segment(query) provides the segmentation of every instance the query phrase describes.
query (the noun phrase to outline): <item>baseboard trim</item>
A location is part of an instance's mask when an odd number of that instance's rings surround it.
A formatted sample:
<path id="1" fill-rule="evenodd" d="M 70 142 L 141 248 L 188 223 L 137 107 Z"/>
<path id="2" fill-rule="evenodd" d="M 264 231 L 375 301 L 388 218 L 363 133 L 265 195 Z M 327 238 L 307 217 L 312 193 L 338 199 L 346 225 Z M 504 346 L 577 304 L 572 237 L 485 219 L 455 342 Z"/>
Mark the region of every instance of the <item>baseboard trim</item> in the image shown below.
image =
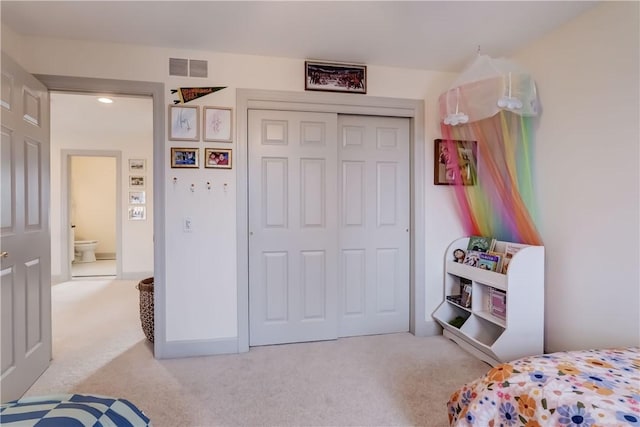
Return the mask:
<path id="1" fill-rule="evenodd" d="M 114 252 L 110 252 L 100 253 L 96 252 L 95 255 L 96 259 L 99 260 L 116 260 L 116 253 Z"/>
<path id="2" fill-rule="evenodd" d="M 226 338 L 207 340 L 194 340 L 170 341 L 160 345 L 155 345 L 155 357 L 158 359 L 163 359 L 189 357 L 228 354 L 234 354 L 238 353 L 238 337 Z"/>
<path id="3" fill-rule="evenodd" d="M 65 280 L 62 279 L 62 276 L 58 275 L 54 276 L 51 276 L 51 286 L 56 285 L 60 283 L 63 283 Z"/>
<path id="4" fill-rule="evenodd" d="M 442 327 L 435 321 L 424 321 L 417 324 L 414 333 L 415 336 L 420 337 L 425 337 L 438 335 L 442 335 Z"/>
<path id="5" fill-rule="evenodd" d="M 123 272 L 120 279 L 123 280 L 138 280 L 138 281 L 146 278 L 153 277 L 153 272 Z"/>

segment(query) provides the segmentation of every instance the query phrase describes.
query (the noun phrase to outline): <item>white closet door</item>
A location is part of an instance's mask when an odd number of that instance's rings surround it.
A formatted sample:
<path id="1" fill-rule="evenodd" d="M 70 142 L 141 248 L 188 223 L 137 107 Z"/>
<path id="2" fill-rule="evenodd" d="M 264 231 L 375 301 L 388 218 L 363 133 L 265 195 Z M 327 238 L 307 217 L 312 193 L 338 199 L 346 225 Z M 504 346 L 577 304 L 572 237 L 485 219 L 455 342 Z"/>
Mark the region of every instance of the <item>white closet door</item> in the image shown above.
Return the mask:
<path id="1" fill-rule="evenodd" d="M 249 281 L 250 345 L 259 345 L 332 339 L 337 338 L 337 286 L 338 280 L 337 247 L 337 114 L 251 110 L 248 115 L 249 199 Z"/>
<path id="2" fill-rule="evenodd" d="M 410 276 L 409 271 L 409 226 L 410 222 L 409 183 L 409 119 L 340 115 L 339 120 L 339 180 L 340 184 L 339 247 L 340 276 L 339 281 L 339 336 L 349 336 L 409 331 Z"/>

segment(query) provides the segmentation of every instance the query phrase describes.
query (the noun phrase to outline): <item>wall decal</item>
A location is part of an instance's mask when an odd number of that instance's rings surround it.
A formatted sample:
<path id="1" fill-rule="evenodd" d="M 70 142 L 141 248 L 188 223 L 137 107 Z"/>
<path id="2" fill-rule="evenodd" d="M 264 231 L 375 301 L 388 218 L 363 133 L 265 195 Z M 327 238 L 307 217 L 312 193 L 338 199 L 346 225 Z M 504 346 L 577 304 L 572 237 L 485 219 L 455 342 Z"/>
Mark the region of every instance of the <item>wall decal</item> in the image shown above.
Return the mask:
<path id="1" fill-rule="evenodd" d="M 227 87 L 187 87 L 185 88 L 171 89 L 171 94 L 178 94 L 179 100 L 174 100 L 174 104 L 180 104 L 189 102 L 193 100 L 226 88 Z"/>

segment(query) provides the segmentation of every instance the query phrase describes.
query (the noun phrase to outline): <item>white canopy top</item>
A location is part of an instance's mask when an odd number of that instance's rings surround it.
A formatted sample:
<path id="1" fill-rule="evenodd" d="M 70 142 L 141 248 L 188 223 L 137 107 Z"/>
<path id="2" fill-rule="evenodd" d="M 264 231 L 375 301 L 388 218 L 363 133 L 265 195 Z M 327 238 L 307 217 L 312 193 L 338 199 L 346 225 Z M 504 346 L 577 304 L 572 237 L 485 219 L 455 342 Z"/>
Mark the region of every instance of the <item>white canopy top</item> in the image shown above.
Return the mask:
<path id="1" fill-rule="evenodd" d="M 511 61 L 502 58 L 494 59 L 486 55 L 478 55 L 475 61 L 460 74 L 449 89 L 439 97 L 440 120 L 447 125 L 456 125 L 481 120 L 493 116 L 502 110 L 507 110 L 523 116 L 537 116 L 539 109 L 535 83 L 527 71 Z"/>

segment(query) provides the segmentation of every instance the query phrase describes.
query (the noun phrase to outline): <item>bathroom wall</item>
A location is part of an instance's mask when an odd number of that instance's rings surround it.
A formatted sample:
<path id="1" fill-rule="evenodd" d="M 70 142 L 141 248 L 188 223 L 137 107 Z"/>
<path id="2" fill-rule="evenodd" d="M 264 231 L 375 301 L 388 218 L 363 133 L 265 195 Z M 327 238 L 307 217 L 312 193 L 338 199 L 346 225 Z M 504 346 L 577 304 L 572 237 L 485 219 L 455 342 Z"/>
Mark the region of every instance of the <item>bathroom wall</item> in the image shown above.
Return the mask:
<path id="1" fill-rule="evenodd" d="M 95 157 L 73 156 L 70 163 L 70 215 L 71 223 L 75 225 L 75 240 L 99 240 L 95 251 L 97 259 L 115 259 L 116 249 L 116 159 L 112 157 Z"/>

